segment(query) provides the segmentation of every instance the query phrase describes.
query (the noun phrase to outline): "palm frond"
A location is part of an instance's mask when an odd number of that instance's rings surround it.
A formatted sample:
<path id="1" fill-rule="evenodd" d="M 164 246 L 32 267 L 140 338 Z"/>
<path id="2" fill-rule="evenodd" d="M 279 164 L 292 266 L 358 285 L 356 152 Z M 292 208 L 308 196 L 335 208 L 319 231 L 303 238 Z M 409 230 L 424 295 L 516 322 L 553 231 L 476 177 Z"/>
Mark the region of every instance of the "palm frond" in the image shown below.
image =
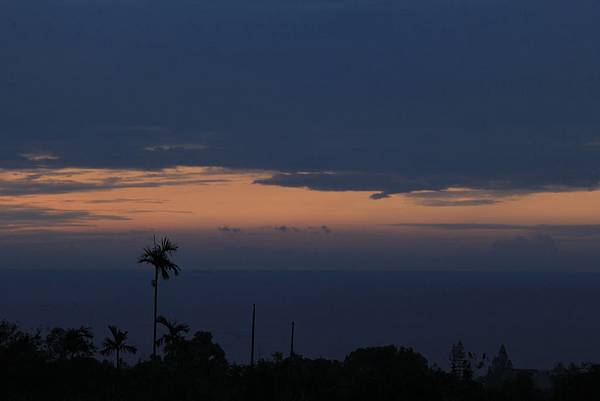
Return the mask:
<path id="1" fill-rule="evenodd" d="M 156 322 L 168 328 L 169 328 L 170 324 L 170 323 L 166 317 L 162 315 L 160 315 L 156 318 Z"/>
<path id="2" fill-rule="evenodd" d="M 138 263 L 150 264 L 160 271 L 161 277 L 166 280 L 170 278 L 170 272 L 177 276 L 180 271 L 180 267 L 169 258 L 174 252 L 178 250 L 178 246 L 165 236 L 159 243 L 155 243 L 153 247 L 145 247 L 142 254 L 138 259 Z"/>
<path id="3" fill-rule="evenodd" d="M 157 322 L 165 327 L 169 331 L 169 335 L 174 336 L 178 336 L 182 333 L 187 333 L 190 329 L 189 325 L 183 324 L 173 320 L 169 320 L 165 317 L 161 315 L 157 317 Z"/>
<path id="4" fill-rule="evenodd" d="M 103 348 L 99 352 L 103 355 L 107 355 L 111 354 L 117 350 L 118 346 L 112 339 L 106 338 L 103 343 Z"/>
<path id="5" fill-rule="evenodd" d="M 117 338 L 120 332 L 118 328 L 117 327 L 113 325 L 109 325 L 108 327 L 114 339 L 118 339 Z"/>
<path id="6" fill-rule="evenodd" d="M 99 351 L 103 355 L 108 355 L 114 353 L 118 351 L 122 351 L 131 353 L 135 353 L 138 349 L 136 347 L 126 344 L 128 337 L 128 332 L 120 330 L 120 329 L 113 325 L 109 325 L 108 327 L 111 334 L 112 338 L 106 337 L 103 342 L 103 348 Z"/>
<path id="7" fill-rule="evenodd" d="M 165 253 L 170 254 L 178 250 L 178 245 L 172 242 L 168 237 L 164 237 L 161 241 L 159 248 Z"/>
<path id="8" fill-rule="evenodd" d="M 123 348 L 123 350 L 124 352 L 133 354 L 137 353 L 137 347 L 128 345 L 125 345 Z"/>

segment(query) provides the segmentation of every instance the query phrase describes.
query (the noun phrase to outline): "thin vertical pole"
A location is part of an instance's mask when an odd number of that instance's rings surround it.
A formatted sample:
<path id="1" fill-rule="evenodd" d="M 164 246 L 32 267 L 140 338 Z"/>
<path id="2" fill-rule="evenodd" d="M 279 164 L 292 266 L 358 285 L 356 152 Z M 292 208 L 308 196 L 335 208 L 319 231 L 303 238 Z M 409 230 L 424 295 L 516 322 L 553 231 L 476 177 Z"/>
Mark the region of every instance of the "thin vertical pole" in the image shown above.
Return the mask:
<path id="1" fill-rule="evenodd" d="M 252 317 L 252 325 L 251 344 L 251 348 L 250 365 L 254 367 L 254 362 L 255 342 L 255 324 L 256 312 L 256 308 L 255 304 L 253 304 Z"/>
<path id="2" fill-rule="evenodd" d="M 292 321 L 291 326 L 291 332 L 290 351 L 290 357 L 291 359 L 294 355 L 294 337 L 295 325 L 294 321 Z"/>
<path id="3" fill-rule="evenodd" d="M 155 267 L 154 291 L 154 311 L 153 334 L 153 341 L 152 354 L 154 360 L 156 357 L 157 349 L 156 351 L 157 345 L 157 313 L 158 281 L 158 269 L 159 268 Z"/>
<path id="4" fill-rule="evenodd" d="M 158 266 L 155 266 L 154 292 L 154 309 L 153 333 L 152 356 L 154 360 L 156 357 L 157 335 L 157 307 L 158 285 Z M 156 235 L 154 235 L 153 238 L 154 245 L 154 249 L 156 249 Z"/>

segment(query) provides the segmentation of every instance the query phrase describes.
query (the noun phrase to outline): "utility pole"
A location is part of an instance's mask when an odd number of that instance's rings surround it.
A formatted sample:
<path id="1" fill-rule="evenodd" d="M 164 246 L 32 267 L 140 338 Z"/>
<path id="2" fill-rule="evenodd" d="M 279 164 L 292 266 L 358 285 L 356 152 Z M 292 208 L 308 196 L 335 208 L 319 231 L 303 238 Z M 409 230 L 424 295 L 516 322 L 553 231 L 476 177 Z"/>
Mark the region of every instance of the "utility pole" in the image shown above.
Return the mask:
<path id="1" fill-rule="evenodd" d="M 158 273 L 158 267 L 155 266 L 154 292 L 154 311 L 153 309 L 154 314 L 153 319 L 154 317 L 153 328 L 153 334 L 152 359 L 155 360 L 157 351 L 157 306 L 158 286 L 158 282 L 159 278 Z M 153 235 L 154 250 L 155 252 L 157 247 L 156 242 L 156 234 Z"/>
<path id="2" fill-rule="evenodd" d="M 295 325 L 294 321 L 292 321 L 291 326 L 291 332 L 290 351 L 290 357 L 291 359 L 294 355 L 294 337 Z"/>
<path id="3" fill-rule="evenodd" d="M 251 348 L 250 365 L 254 367 L 254 360 L 255 340 L 255 324 L 256 312 L 256 308 L 255 304 L 253 304 L 252 315 L 252 325 L 251 344 Z"/>

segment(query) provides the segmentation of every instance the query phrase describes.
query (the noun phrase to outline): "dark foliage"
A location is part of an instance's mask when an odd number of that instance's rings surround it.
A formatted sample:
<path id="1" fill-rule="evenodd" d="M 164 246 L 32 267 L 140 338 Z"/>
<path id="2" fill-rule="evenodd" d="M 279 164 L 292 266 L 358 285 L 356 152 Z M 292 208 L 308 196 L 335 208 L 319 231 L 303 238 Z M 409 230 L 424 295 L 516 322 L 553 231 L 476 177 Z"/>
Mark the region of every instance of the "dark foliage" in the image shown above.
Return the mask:
<path id="1" fill-rule="evenodd" d="M 115 363 L 97 360 L 91 331 L 86 328 L 70 329 L 54 328 L 45 335 L 24 332 L 12 323 L 0 322 L 0 399 L 14 401 L 28 400 L 75 401 L 165 400 L 266 401 L 316 400 L 331 401 L 373 400 L 480 401 L 560 401 L 600 399 L 600 367 L 591 365 L 557 367 L 549 378 L 548 388 L 539 385 L 539 372 L 514 369 L 503 346 L 495 358 L 486 377 L 475 377 L 456 367 L 449 372 L 430 366 L 423 356 L 412 349 L 392 346 L 364 348 L 352 352 L 342 361 L 304 358 L 298 355 L 285 359 L 281 353 L 274 354 L 272 360 L 260 360 L 254 367 L 229 364 L 221 347 L 213 341 L 211 333 L 201 331 L 186 337 L 188 326 L 164 319 L 164 324 L 172 338 L 165 338 L 162 357 L 118 368 Z M 124 352 L 132 352 L 136 349 L 126 342 L 128 333 L 111 325 L 110 336 L 106 338 L 100 354 L 116 354 L 117 349 Z M 469 353 L 462 347 L 452 349 L 458 366 L 465 367 Z"/>

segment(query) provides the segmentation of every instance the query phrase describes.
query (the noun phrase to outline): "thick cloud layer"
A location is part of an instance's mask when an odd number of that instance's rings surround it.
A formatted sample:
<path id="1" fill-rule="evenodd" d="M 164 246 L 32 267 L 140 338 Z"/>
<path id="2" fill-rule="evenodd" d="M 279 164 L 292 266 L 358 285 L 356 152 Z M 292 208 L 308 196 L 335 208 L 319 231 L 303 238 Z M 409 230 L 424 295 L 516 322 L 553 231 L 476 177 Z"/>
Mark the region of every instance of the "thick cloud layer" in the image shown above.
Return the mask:
<path id="1" fill-rule="evenodd" d="M 600 37 L 600 3 L 593 1 L 440 1 L 279 1 L 239 2 L 94 1 L 26 2 L 8 0 L 0 5 L 0 40 L 4 62 L 0 64 L 0 105 L 2 109 L 0 167 L 63 166 L 157 168 L 176 165 L 202 165 L 283 172 L 261 183 L 327 190 L 367 190 L 379 197 L 419 190 L 440 190 L 450 186 L 509 191 L 595 188 L 600 180 L 600 98 L 600 55 L 595 38 Z M 425 203 L 447 206 L 461 201 L 429 198 Z M 472 204 L 489 204 L 495 200 L 487 197 L 469 200 Z"/>

